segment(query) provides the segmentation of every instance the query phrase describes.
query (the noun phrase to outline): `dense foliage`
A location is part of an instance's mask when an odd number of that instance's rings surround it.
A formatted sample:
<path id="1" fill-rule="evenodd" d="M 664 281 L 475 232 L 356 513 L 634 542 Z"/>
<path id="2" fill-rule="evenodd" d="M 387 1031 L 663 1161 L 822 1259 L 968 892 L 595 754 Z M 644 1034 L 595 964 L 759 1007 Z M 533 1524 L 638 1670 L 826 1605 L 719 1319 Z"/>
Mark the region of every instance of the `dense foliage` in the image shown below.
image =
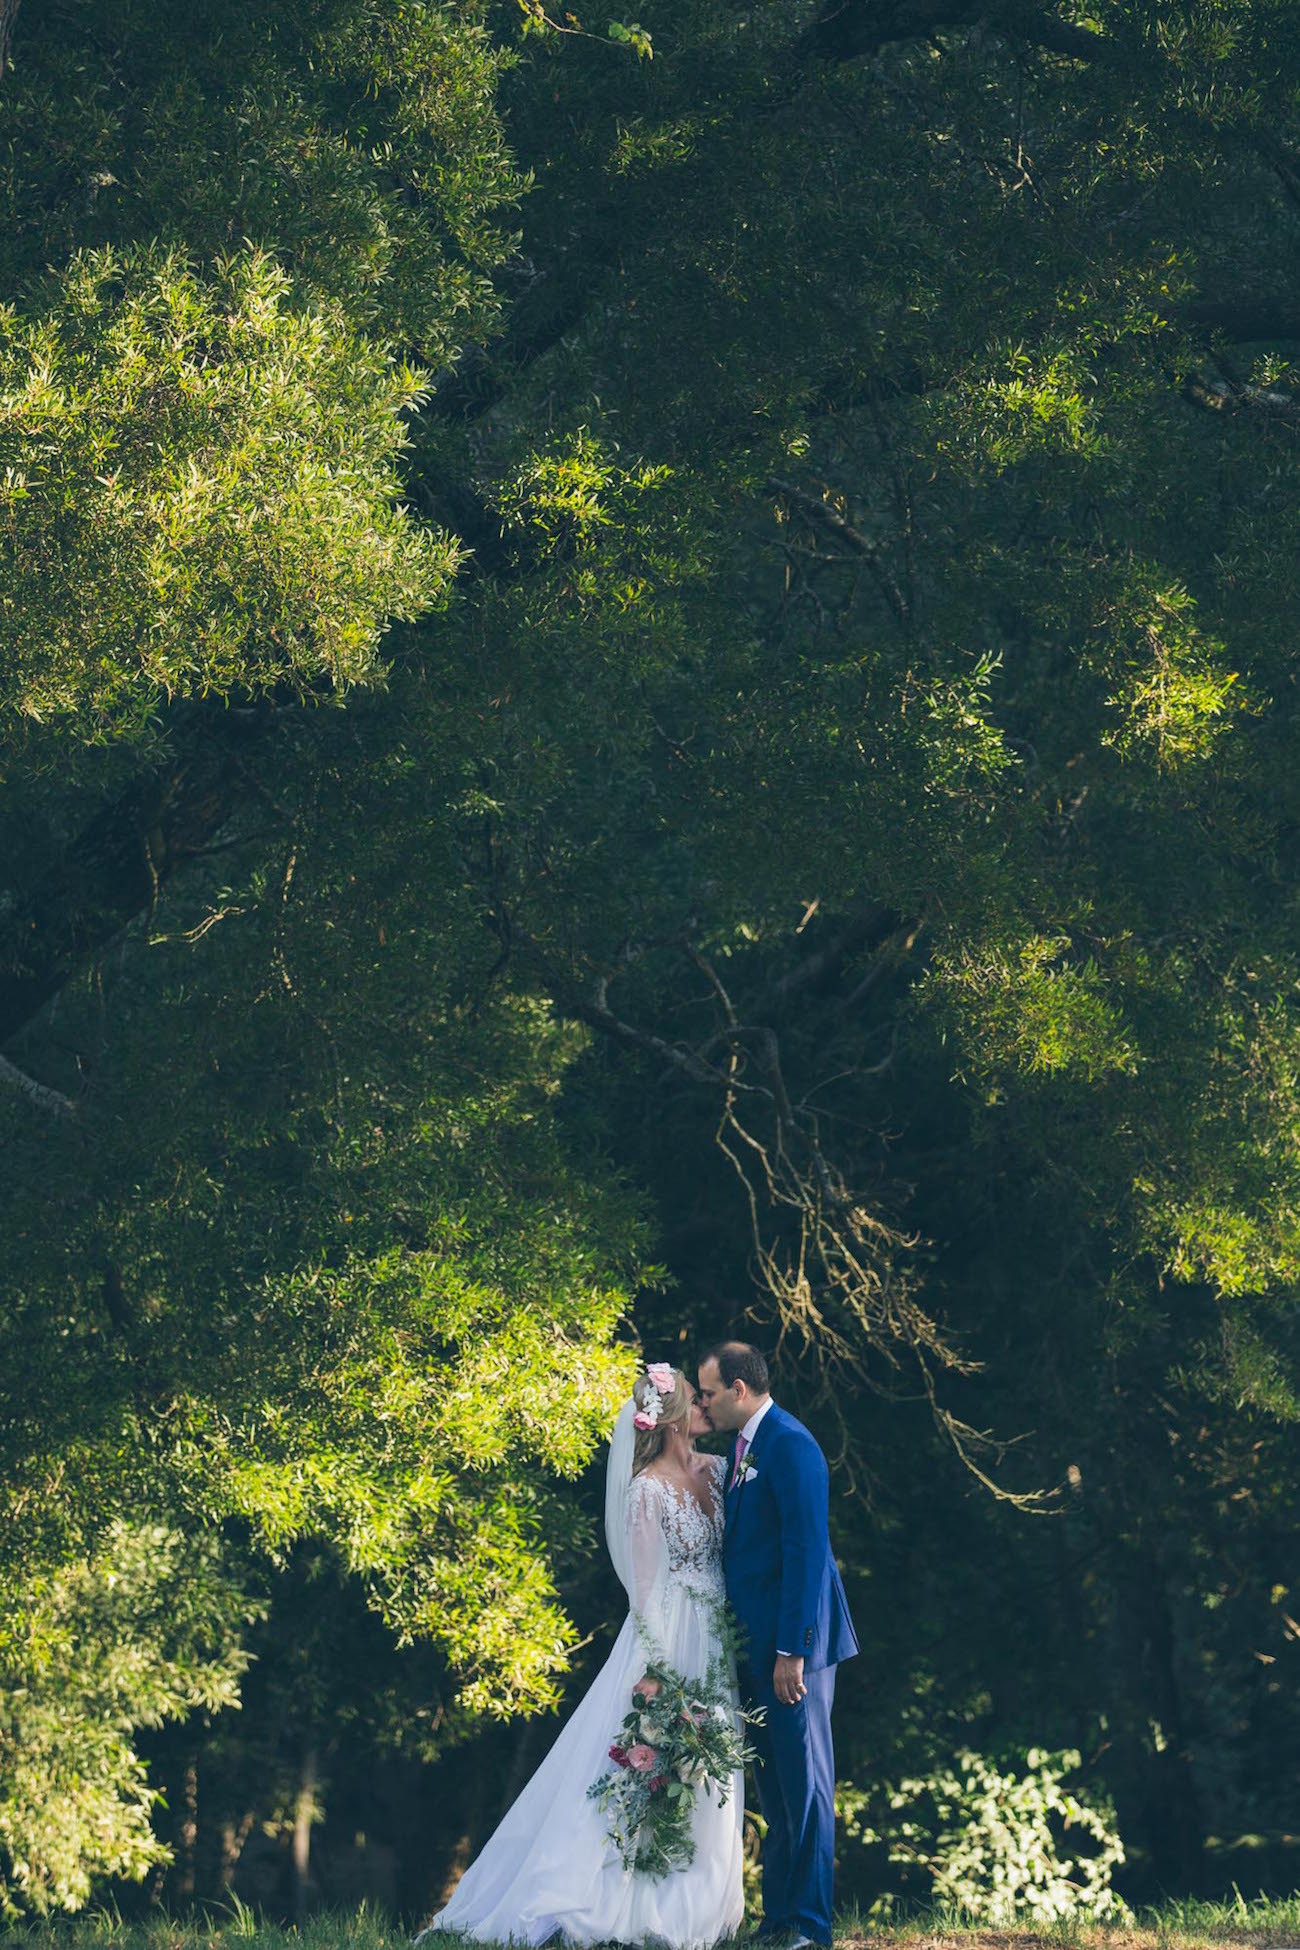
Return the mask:
<path id="1" fill-rule="evenodd" d="M 1030 1779 L 1037 1752 L 1079 1752 L 1077 1805 L 1113 1805 L 1133 1893 L 1294 1878 L 1296 1436 L 1300 1159 L 1295 682 L 1300 43 L 1291 6 L 1212 0 L 836 0 L 744 9 L 680 0 L 616 27 L 485 0 L 209 0 L 190 8 L 1 6 L 11 64 L 0 78 L 0 750 L 3 1303 L 0 1840 L 9 1903 L 75 1906 L 94 1877 L 175 1853 L 174 1892 L 221 1888 L 262 1829 L 282 1837 L 302 1895 L 310 1833 L 390 1832 L 410 1857 L 388 1893 L 417 1908 L 517 1785 L 536 1731 L 495 1724 L 551 1704 L 618 1601 L 590 1556 L 596 1498 L 582 1485 L 640 1339 L 662 1354 L 746 1325 L 835 1455 L 834 1521 L 865 1649 L 840 1688 L 840 1758 L 858 1793 L 842 1871 L 865 1897 L 957 1873 L 939 1848 L 889 1860 L 888 1782 L 942 1799 L 971 1754 L 992 1781 Z M 56 1836 L 38 1817 L 41 1788 L 73 1770 L 87 1800 Z M 168 1609 L 169 1637 L 98 1597 L 122 1581 Z M 146 1833 L 145 1753 L 172 1806 Z"/>
<path id="2" fill-rule="evenodd" d="M 131 1525 L 119 1519 L 109 1524 L 94 1558 L 66 1563 L 50 1576 L 30 1581 L 20 1622 L 6 1634 L 2 1655 L 7 1716 L 5 1797 L 0 1820 L 8 1871 L 8 1900 L 42 1912 L 54 1905 L 76 1906 L 90 1896 L 95 1876 L 141 1877 L 159 1857 L 160 1847 L 149 1817 L 157 1797 L 132 1741 L 136 1727 L 155 1727 L 200 1708 L 213 1712 L 239 1704 L 239 1680 L 248 1663 L 242 1631 L 259 1613 L 221 1566 L 218 1546 L 210 1535 L 191 1540 L 156 1525 Z"/>

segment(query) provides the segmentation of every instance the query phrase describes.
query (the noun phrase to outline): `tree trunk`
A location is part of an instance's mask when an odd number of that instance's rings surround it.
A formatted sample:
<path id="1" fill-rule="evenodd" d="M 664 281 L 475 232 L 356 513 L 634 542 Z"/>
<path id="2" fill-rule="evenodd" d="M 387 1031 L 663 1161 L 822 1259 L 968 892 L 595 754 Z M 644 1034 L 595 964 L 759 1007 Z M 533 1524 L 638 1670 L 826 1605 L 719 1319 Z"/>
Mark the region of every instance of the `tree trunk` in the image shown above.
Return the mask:
<path id="1" fill-rule="evenodd" d="M 315 1814 L 316 1758 L 314 1746 L 308 1745 L 302 1755 L 292 1843 L 293 1885 L 293 1912 L 295 1924 L 301 1925 L 307 1912 L 310 1889 L 310 1860 L 311 1830 Z"/>
<path id="2" fill-rule="evenodd" d="M 503 1818 L 525 1784 L 529 1772 L 537 1722 L 533 1719 L 528 1719 L 523 1722 L 514 1747 L 509 1767 L 505 1770 L 502 1795 L 498 1819 Z"/>
<path id="3" fill-rule="evenodd" d="M 1119 1669 L 1125 1690 L 1124 1714 L 1133 1748 L 1133 1777 L 1141 1803 L 1142 1838 L 1149 1850 L 1153 1874 L 1162 1888 L 1196 1894 L 1203 1883 L 1206 1824 L 1187 1746 L 1186 1710 L 1177 1669 L 1176 1632 L 1163 1567 L 1154 1552 L 1127 1554 L 1116 1579 L 1116 1629 L 1120 1647 Z"/>
<path id="4" fill-rule="evenodd" d="M 0 0 L 0 80 L 7 73 L 11 64 L 10 55 L 14 24 L 21 0 Z"/>
<path id="5" fill-rule="evenodd" d="M 174 1840 L 175 1864 L 171 1885 L 176 1896 L 185 1904 L 192 1902 L 196 1888 L 196 1856 L 198 1829 L 197 1748 L 192 1748 L 187 1756 L 182 1776 L 180 1810 Z"/>

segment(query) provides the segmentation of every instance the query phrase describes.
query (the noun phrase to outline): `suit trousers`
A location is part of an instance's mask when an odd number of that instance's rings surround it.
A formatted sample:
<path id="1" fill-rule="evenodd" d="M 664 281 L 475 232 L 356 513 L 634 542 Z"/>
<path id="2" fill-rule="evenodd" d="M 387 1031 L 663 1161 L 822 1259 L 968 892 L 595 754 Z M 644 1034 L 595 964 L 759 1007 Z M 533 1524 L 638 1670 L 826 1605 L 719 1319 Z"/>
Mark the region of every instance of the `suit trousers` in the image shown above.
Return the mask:
<path id="1" fill-rule="evenodd" d="M 805 1697 L 793 1706 L 778 1702 L 768 1672 L 761 1677 L 745 1665 L 738 1675 L 745 1702 L 766 1709 L 763 1723 L 748 1730 L 756 1751 L 755 1782 L 767 1830 L 762 1852 L 763 1931 L 793 1929 L 821 1944 L 830 1945 L 834 1849 L 834 1764 L 831 1723 L 836 1668 L 832 1666 L 804 1673 Z"/>

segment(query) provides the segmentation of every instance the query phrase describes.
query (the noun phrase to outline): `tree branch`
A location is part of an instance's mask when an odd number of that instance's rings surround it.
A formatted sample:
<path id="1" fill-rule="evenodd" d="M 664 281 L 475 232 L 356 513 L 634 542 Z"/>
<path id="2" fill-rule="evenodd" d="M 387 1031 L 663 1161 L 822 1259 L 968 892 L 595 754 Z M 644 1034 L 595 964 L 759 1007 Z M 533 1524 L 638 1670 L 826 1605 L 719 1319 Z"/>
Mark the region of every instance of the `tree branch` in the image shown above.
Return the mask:
<path id="1" fill-rule="evenodd" d="M 38 1108 L 56 1117 L 73 1113 L 76 1107 L 72 1100 L 60 1092 L 39 1082 L 20 1069 L 0 1053 L 0 1081 L 16 1089 Z"/>
<path id="2" fill-rule="evenodd" d="M 1300 398 L 1276 389 L 1231 383 L 1222 379 L 1209 379 L 1194 373 L 1184 383 L 1184 394 L 1192 402 L 1205 410 L 1221 412 L 1251 411 L 1268 415 L 1290 425 L 1300 424 Z"/>
<path id="3" fill-rule="evenodd" d="M 824 60 L 838 64 L 872 54 L 892 42 L 925 38 L 948 29 L 978 25 L 1070 59 L 1120 66 L 1128 59 L 1123 49 L 1106 35 L 1061 19 L 1034 6 L 1016 3 L 989 6 L 986 0 L 829 0 L 818 19 L 795 41 L 796 58 Z"/>
<path id="4" fill-rule="evenodd" d="M 570 991 L 566 993 L 557 985 L 556 999 L 562 1013 L 583 1021 L 618 1043 L 654 1055 L 694 1081 L 716 1087 L 726 1087 L 727 1076 L 695 1051 L 684 1045 L 672 1043 L 652 1032 L 641 1029 L 616 1016 L 608 1005 L 608 976 L 597 978 L 592 998 L 588 999 Z"/>
<path id="5" fill-rule="evenodd" d="M 1265 161 L 1273 171 L 1287 199 L 1296 210 L 1300 211 L 1300 161 L 1283 141 L 1266 130 L 1251 128 L 1243 132 L 1243 138 Z"/>
<path id="6" fill-rule="evenodd" d="M 900 624 L 906 628 L 910 621 L 910 605 L 885 561 L 883 545 L 870 540 L 859 531 L 827 501 L 780 477 L 768 477 L 769 488 L 800 509 L 810 520 L 835 536 L 847 553 L 855 555 L 864 561 Z"/>
<path id="7" fill-rule="evenodd" d="M 0 1047 L 7 1043 L 87 963 L 155 904 L 161 888 L 187 861 L 209 850 L 237 807 L 241 745 L 262 726 L 241 724 L 232 742 L 206 740 L 189 756 L 133 782 L 89 821 L 50 870 L 31 886 L 19 890 L 6 925 L 20 945 L 0 971 Z"/>
<path id="8" fill-rule="evenodd" d="M 831 972 L 860 947 L 869 941 L 875 947 L 890 937 L 897 925 L 897 917 L 880 903 L 872 903 L 851 920 L 838 936 L 771 983 L 761 1002 L 758 1013 L 765 1013 L 768 1006 L 785 1003 L 794 995 Z"/>
<path id="9" fill-rule="evenodd" d="M 21 0 L 0 0 L 0 80 L 7 73 L 11 65 L 11 51 L 13 31 Z"/>
<path id="10" fill-rule="evenodd" d="M 936 1402 L 929 1362 L 968 1376 L 983 1365 L 952 1342 L 943 1324 L 919 1303 L 920 1276 L 914 1257 L 918 1240 L 892 1226 L 872 1199 L 847 1181 L 823 1148 L 819 1117 L 806 1094 L 796 1105 L 786 1085 L 780 1039 L 772 1024 L 739 1017 L 736 1001 L 715 968 L 682 931 L 657 943 L 683 953 L 706 980 L 722 1020 L 702 1043 L 690 1048 L 622 1019 L 609 1005 L 609 982 L 634 956 L 627 943 L 586 994 L 556 968 L 543 946 L 511 924 L 512 937 L 529 953 L 561 1013 L 586 1023 L 617 1045 L 658 1058 L 676 1074 L 717 1091 L 722 1102 L 714 1140 L 737 1174 L 748 1212 L 754 1275 L 775 1315 L 779 1347 L 789 1335 L 802 1344 L 819 1377 L 820 1395 L 840 1418 L 846 1450 L 852 1439 L 839 1407 L 848 1377 L 880 1393 L 879 1364 L 898 1372 L 907 1352 L 919 1361 L 937 1424 L 967 1468 L 996 1495 L 1027 1508 L 1038 1508 L 1043 1492 L 1015 1493 L 996 1485 L 976 1453 L 1001 1455 L 1008 1446 L 960 1421 Z M 834 940 L 765 992 L 765 999 L 805 989 L 893 917 L 874 904 L 864 908 Z M 920 932 L 919 921 L 885 935 L 885 952 L 896 957 Z M 749 1084 L 740 1073 L 748 1061 L 763 1079 Z M 721 1063 L 710 1060 L 719 1048 L 727 1052 Z"/>

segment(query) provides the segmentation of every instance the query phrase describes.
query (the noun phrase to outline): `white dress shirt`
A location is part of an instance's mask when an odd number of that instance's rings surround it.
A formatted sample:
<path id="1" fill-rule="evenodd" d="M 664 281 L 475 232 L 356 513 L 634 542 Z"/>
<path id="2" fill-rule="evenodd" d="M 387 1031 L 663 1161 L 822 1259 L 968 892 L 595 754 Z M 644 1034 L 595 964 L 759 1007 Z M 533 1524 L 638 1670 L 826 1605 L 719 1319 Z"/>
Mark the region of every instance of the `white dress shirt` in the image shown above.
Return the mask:
<path id="1" fill-rule="evenodd" d="M 739 1436 L 746 1444 L 747 1448 L 752 1445 L 755 1433 L 763 1418 L 773 1405 L 773 1400 L 769 1395 L 747 1421 L 739 1432 Z"/>

